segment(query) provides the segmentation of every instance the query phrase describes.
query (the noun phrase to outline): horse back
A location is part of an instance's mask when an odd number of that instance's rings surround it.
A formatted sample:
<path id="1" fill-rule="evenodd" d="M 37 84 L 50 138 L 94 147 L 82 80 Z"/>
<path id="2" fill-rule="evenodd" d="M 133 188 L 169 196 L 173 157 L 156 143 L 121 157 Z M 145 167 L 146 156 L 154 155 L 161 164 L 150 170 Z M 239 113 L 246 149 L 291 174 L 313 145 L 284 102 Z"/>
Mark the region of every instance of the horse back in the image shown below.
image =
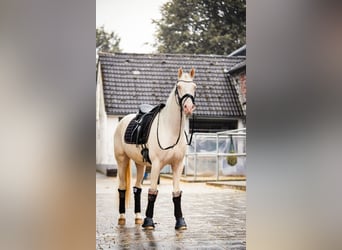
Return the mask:
<path id="1" fill-rule="evenodd" d="M 157 158 L 159 159 L 162 165 L 171 164 L 175 161 L 181 161 L 184 157 L 186 148 L 185 139 L 183 138 L 184 134 L 181 134 L 181 138 L 178 144 L 173 148 L 169 150 L 162 150 L 159 146 L 157 140 L 157 119 L 154 119 L 151 124 L 150 135 L 146 144 L 149 150 L 149 155 L 152 161 Z M 125 133 L 128 126 L 131 121 L 135 118 L 136 114 L 131 114 L 124 117 L 119 123 L 116 129 L 114 139 L 114 149 L 116 159 L 120 155 L 125 155 L 137 163 L 143 165 L 150 166 L 150 163 L 144 162 L 141 153 L 142 147 L 134 144 L 129 144 L 125 142 Z M 168 143 L 172 143 L 171 141 Z"/>

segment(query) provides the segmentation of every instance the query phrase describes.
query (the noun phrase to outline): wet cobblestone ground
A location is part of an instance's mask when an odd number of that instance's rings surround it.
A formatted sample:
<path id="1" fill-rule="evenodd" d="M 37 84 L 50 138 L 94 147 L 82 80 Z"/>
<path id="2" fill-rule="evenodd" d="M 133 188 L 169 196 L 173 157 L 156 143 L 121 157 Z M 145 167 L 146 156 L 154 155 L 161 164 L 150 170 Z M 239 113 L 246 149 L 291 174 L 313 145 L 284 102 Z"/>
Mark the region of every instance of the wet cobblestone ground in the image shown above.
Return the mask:
<path id="1" fill-rule="evenodd" d="M 117 226 L 118 210 L 116 205 L 117 179 L 97 173 L 96 178 L 96 249 L 246 249 L 246 192 L 217 187 L 208 186 L 204 183 L 181 183 L 181 189 L 183 190 L 182 201 L 183 214 L 189 229 L 182 231 L 177 231 L 174 229 L 175 221 L 173 214 L 172 191 L 172 180 L 162 178 L 161 183 L 158 188 L 159 192 L 155 205 L 154 220 L 156 227 L 154 231 L 147 231 L 142 229 L 141 225 L 134 225 L 133 201 L 131 207 L 126 210 L 126 226 Z M 143 216 L 147 203 L 147 191 L 149 187 L 149 181 L 145 181 L 143 186 L 142 199 L 142 212 Z"/>

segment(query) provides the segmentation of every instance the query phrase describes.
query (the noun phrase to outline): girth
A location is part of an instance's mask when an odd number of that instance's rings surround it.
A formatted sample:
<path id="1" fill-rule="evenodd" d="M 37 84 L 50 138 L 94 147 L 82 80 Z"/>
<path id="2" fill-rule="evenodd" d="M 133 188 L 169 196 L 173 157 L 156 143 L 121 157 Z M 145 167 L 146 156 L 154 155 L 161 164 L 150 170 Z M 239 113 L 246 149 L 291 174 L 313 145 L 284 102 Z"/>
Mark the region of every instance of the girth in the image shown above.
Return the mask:
<path id="1" fill-rule="evenodd" d="M 142 145 L 142 150 L 141 152 L 145 161 L 151 163 L 148 154 L 148 150 L 145 145 L 148 140 L 152 123 L 156 116 L 166 105 L 162 103 L 154 107 L 147 104 L 143 104 L 139 106 L 139 110 L 137 114 L 130 122 L 126 129 L 124 139 L 127 144 L 131 144 Z"/>

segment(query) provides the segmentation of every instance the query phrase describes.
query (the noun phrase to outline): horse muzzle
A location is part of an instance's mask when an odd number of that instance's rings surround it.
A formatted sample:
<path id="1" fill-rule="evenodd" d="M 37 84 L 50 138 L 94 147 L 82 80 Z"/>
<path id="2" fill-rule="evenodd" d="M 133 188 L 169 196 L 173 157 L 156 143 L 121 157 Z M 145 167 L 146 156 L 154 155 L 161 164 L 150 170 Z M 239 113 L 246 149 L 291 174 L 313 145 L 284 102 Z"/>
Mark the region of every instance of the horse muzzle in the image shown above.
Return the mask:
<path id="1" fill-rule="evenodd" d="M 183 112 L 184 110 L 185 115 L 189 116 L 190 114 L 191 116 L 196 107 L 193 103 L 185 103 L 183 107 Z"/>

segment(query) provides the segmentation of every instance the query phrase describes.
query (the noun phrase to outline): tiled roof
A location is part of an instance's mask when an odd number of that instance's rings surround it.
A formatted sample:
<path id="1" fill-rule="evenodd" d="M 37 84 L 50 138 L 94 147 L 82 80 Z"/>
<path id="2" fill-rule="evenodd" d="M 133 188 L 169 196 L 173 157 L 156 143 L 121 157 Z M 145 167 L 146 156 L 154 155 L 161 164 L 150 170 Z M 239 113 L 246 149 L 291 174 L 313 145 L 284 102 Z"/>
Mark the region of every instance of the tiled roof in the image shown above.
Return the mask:
<path id="1" fill-rule="evenodd" d="M 231 68 L 229 69 L 228 73 L 232 74 L 233 73 L 241 70 L 246 68 L 246 60 L 244 60 L 240 62 L 235 65 Z"/>
<path id="2" fill-rule="evenodd" d="M 235 88 L 229 82 L 227 78 L 227 73 L 234 65 L 243 61 L 246 57 L 232 57 L 212 55 L 158 54 L 144 54 L 122 53 L 113 54 L 107 53 L 99 53 L 99 62 L 101 64 L 106 112 L 112 115 L 125 115 L 131 113 L 136 113 L 138 105 L 145 103 L 155 105 L 166 101 L 177 80 L 178 67 L 182 67 L 184 72 L 189 72 L 192 67 L 196 70 L 194 81 L 197 85 L 196 96 L 196 108 L 195 112 L 196 116 L 225 117 L 243 117 L 243 112 Z"/>

